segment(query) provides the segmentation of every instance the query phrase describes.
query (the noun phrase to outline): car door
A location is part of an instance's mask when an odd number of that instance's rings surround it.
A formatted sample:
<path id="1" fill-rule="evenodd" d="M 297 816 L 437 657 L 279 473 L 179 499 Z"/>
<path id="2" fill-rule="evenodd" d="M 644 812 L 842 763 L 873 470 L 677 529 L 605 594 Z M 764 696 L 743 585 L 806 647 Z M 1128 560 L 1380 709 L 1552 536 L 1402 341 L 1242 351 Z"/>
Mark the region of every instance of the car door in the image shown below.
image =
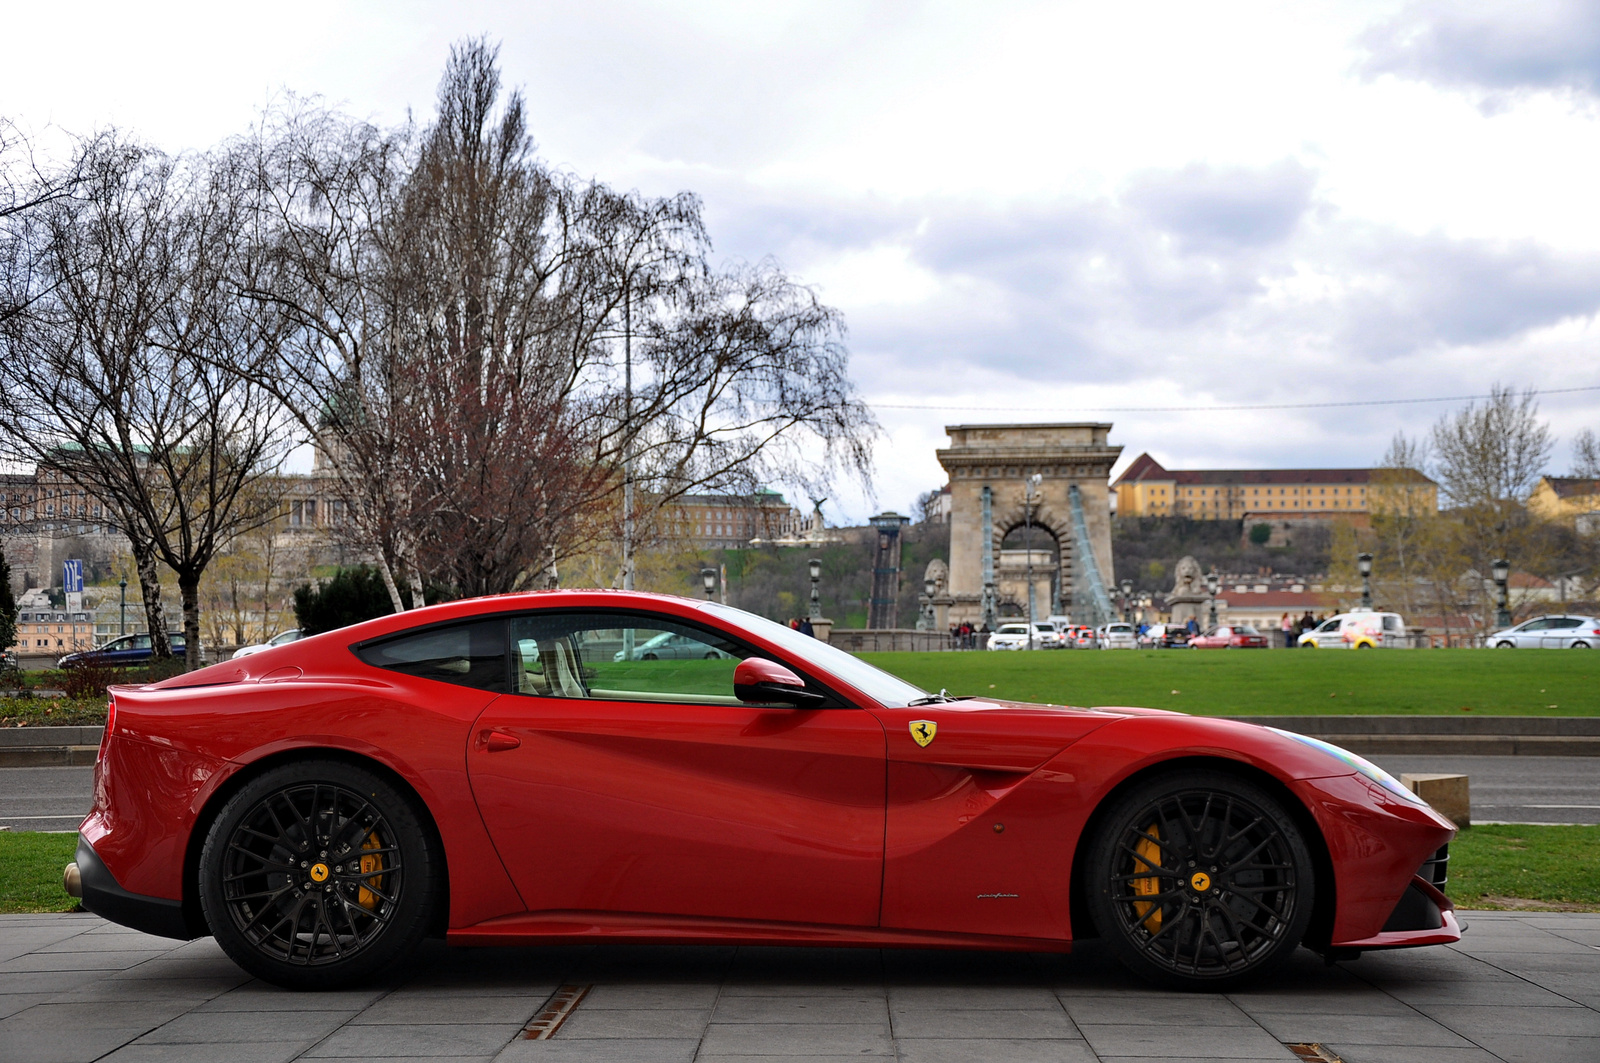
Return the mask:
<path id="1" fill-rule="evenodd" d="M 885 741 L 882 726 L 870 712 L 836 702 L 814 709 L 743 704 L 731 693 L 734 667 L 754 650 L 721 633 L 660 614 L 633 612 L 543 613 L 510 618 L 511 691 L 490 703 L 477 722 L 466 763 L 487 829 L 530 912 L 608 913 L 636 918 L 699 918 L 862 926 L 876 925 L 881 893 L 885 795 Z M 619 658 L 623 645 L 641 645 L 664 631 L 683 638 L 695 652 L 652 660 Z"/>
<path id="2" fill-rule="evenodd" d="M 1541 618 L 1527 622 L 1516 630 L 1512 640 L 1517 648 L 1541 648 L 1542 640 L 1550 626 L 1550 618 Z"/>
<path id="3" fill-rule="evenodd" d="M 1569 647 L 1580 622 L 1579 618 L 1569 617 L 1554 617 L 1549 620 L 1547 629 L 1541 634 L 1540 647 L 1554 649 Z"/>

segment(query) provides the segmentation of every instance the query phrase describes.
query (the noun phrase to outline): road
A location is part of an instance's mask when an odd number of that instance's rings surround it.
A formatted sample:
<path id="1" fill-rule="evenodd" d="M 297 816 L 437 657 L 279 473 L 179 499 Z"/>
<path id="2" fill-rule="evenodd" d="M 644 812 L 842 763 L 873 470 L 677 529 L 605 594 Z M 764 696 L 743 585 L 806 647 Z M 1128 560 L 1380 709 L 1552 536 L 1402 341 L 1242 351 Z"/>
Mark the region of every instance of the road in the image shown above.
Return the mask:
<path id="1" fill-rule="evenodd" d="M 1397 776 L 1404 772 L 1455 772 L 1469 775 L 1474 822 L 1600 824 L 1600 758 L 1579 757 L 1403 756 L 1377 758 L 1380 765 Z M 0 768 L 0 825 L 16 830 L 73 830 L 92 803 L 92 769 L 87 767 Z"/>

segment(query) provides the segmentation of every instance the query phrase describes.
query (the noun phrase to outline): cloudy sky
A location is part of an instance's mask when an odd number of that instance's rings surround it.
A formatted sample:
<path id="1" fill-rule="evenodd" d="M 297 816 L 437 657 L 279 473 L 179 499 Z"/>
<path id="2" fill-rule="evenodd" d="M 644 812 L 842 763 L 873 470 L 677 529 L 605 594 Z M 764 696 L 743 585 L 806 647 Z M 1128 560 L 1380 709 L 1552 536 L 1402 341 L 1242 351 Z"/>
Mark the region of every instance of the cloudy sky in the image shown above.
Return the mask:
<path id="1" fill-rule="evenodd" d="M 1559 437 L 1554 472 L 1566 469 L 1570 437 L 1600 419 L 1600 5 L 1590 0 L 1056 3 L 472 2 L 277 2 L 271 5 L 161 4 L 9 5 L 0 112 L 39 133 L 120 124 L 169 149 L 201 148 L 242 129 L 277 92 L 317 94 L 380 122 L 427 115 L 450 42 L 479 33 L 501 41 L 504 79 L 524 89 L 543 157 L 569 171 L 657 195 L 687 189 L 702 195 L 718 254 L 734 259 L 773 256 L 847 315 L 854 377 L 884 426 L 873 497 L 842 491 L 829 519 L 861 519 L 873 504 L 907 511 L 917 494 L 944 481 L 933 454 L 948 423 L 1107 419 L 1127 461 L 1146 449 L 1172 467 L 1372 464 L 1397 429 L 1419 434 L 1458 402 L 1247 410 L 1223 408 L 1480 395 L 1496 382 L 1541 389 L 1541 407 Z"/>

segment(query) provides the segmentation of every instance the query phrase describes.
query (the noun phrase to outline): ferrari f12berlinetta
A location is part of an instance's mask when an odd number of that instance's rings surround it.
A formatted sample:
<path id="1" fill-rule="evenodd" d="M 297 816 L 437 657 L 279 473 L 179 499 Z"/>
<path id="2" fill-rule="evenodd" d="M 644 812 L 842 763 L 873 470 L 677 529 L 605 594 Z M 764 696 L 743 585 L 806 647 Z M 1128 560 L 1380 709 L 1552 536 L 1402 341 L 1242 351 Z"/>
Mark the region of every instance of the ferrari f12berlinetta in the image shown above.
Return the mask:
<path id="1" fill-rule="evenodd" d="M 274 983 L 309 988 L 346 984 L 399 960 L 429 934 L 463 945 L 581 942 L 772 943 L 1062 950 L 1096 937 L 1133 971 L 1168 984 L 1222 989 L 1263 974 L 1302 944 L 1331 957 L 1457 940 L 1461 932 L 1441 887 L 1452 826 L 1383 771 L 1335 746 L 1267 727 L 1140 708 L 1075 708 L 930 694 L 809 636 L 726 606 L 638 592 L 552 591 L 460 601 L 359 624 L 153 684 L 115 687 L 95 773 L 95 799 L 67 879 L 89 910 L 131 927 L 182 939 L 210 933 L 243 968 Z"/>

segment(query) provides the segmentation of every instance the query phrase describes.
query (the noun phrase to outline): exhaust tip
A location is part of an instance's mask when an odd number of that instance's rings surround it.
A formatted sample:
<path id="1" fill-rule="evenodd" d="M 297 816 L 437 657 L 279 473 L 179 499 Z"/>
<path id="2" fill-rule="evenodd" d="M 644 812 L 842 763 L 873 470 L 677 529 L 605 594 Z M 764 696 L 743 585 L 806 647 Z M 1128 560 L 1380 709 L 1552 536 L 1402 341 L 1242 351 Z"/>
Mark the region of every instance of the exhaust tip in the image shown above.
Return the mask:
<path id="1" fill-rule="evenodd" d="M 81 876 L 77 862 L 66 864 L 63 874 L 63 886 L 66 893 L 75 898 L 81 899 L 83 895 Z"/>

